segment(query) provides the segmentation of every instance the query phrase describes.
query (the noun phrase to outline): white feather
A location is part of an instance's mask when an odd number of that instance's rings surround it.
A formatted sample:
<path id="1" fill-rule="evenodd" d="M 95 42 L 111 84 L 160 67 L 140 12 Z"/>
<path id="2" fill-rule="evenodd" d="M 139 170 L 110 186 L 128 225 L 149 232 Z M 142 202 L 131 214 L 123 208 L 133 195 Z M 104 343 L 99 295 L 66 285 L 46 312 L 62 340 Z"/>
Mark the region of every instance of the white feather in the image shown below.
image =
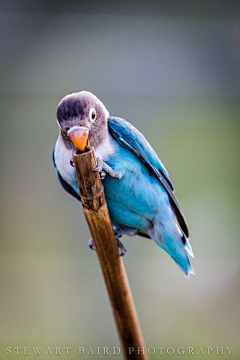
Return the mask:
<path id="1" fill-rule="evenodd" d="M 56 166 L 59 172 L 63 178 L 69 185 L 73 187 L 76 192 L 79 193 L 79 189 L 76 174 L 74 167 L 71 166 L 70 162 L 72 158 L 72 151 L 71 149 L 67 149 L 65 145 L 61 136 L 59 136 L 56 143 L 55 148 L 55 160 Z"/>
<path id="2" fill-rule="evenodd" d="M 118 144 L 116 140 L 108 133 L 106 138 L 102 143 L 97 146 L 95 150 L 95 154 L 97 158 L 104 162 L 108 160 L 111 155 L 115 152 L 118 146 Z"/>

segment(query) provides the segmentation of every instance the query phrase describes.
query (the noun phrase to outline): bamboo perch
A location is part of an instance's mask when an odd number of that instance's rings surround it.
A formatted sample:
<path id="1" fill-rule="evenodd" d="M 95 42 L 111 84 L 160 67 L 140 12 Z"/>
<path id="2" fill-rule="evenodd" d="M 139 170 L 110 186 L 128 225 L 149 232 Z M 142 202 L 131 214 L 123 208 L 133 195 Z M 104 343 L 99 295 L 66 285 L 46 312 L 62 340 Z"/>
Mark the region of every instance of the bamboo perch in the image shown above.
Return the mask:
<path id="1" fill-rule="evenodd" d="M 123 263 L 122 258 L 118 256 L 118 248 L 108 211 L 104 193 L 104 189 L 98 172 L 92 171 L 97 165 L 93 147 L 87 145 L 84 154 L 77 150 L 73 151 L 73 158 L 77 175 L 82 205 L 83 209 L 92 237 L 108 293 L 118 330 L 125 356 L 125 359 L 130 359 L 147 360 L 146 350 L 130 289 Z"/>

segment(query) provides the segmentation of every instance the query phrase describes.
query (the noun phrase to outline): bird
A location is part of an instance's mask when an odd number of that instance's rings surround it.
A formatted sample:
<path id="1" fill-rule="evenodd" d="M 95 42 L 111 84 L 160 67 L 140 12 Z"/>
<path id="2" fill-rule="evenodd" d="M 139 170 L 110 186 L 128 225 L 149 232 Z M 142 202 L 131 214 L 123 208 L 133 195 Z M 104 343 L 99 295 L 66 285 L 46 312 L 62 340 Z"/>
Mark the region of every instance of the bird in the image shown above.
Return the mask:
<path id="1" fill-rule="evenodd" d="M 157 154 L 142 133 L 135 128 L 131 123 L 119 117 L 111 116 L 102 101 L 89 91 L 80 91 L 65 96 L 59 103 L 57 107 L 57 121 L 59 128 L 59 134 L 52 154 L 56 175 L 63 188 L 77 200 L 81 201 L 76 173 L 73 162 L 72 153 L 74 149 L 84 150 L 87 143 L 94 147 L 97 163 L 97 167 L 92 171 L 98 171 L 102 180 L 109 213 L 121 256 L 125 254 L 126 250 L 120 239 L 123 235 L 136 235 L 146 238 L 151 239 L 171 256 L 187 278 L 195 272 L 188 256 L 194 257 L 192 248 L 189 239 L 189 231 L 185 218 L 174 194 L 174 188 L 168 172 Z M 89 247 L 94 250 L 92 238 L 89 242 Z"/>

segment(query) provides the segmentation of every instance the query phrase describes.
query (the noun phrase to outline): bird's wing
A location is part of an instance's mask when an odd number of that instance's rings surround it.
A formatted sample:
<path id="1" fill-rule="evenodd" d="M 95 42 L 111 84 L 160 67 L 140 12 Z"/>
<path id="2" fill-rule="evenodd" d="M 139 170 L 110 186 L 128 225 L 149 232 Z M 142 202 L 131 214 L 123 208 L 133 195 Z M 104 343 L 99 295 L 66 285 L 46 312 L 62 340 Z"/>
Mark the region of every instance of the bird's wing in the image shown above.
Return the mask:
<path id="1" fill-rule="evenodd" d="M 75 191 L 63 178 L 59 172 L 56 166 L 55 157 L 55 148 L 53 149 L 52 158 L 56 174 L 59 181 L 61 185 L 64 189 L 66 191 L 71 195 L 77 199 L 77 200 L 81 201 L 80 197 Z"/>
<path id="2" fill-rule="evenodd" d="M 187 225 L 184 216 L 173 192 L 173 186 L 168 173 L 166 169 L 149 143 L 143 135 L 135 127 L 125 120 L 117 117 L 108 117 L 108 125 L 110 134 L 118 141 L 120 145 L 126 148 L 136 155 L 157 178 L 166 191 L 169 197 L 170 203 L 172 207 L 181 228 L 183 232 L 188 239 L 189 233 Z"/>

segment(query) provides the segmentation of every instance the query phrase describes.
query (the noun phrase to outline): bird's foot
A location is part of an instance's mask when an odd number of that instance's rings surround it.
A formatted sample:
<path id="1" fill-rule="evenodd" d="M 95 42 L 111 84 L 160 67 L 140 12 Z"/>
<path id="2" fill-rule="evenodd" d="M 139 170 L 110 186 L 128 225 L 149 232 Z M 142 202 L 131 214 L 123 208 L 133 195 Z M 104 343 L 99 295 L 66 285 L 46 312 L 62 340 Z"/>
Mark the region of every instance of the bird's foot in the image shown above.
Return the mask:
<path id="1" fill-rule="evenodd" d="M 127 250 L 126 249 L 119 239 L 120 235 L 119 237 L 116 237 L 117 244 L 118 246 L 119 252 L 118 256 L 124 256 Z M 88 243 L 88 245 L 90 249 L 95 251 L 96 250 L 92 239 L 90 239 Z"/>
<path id="2" fill-rule="evenodd" d="M 103 166 L 103 162 L 98 158 L 96 159 L 97 161 L 97 167 L 93 169 L 92 170 L 92 171 L 97 172 L 101 172 L 103 169 L 102 164 Z"/>
<path id="3" fill-rule="evenodd" d="M 105 172 L 106 173 L 113 177 L 119 178 L 119 175 L 115 172 L 113 168 L 110 167 L 110 166 L 103 162 L 102 167 L 102 168 Z"/>
<path id="4" fill-rule="evenodd" d="M 96 250 L 92 239 L 91 239 L 88 241 L 88 245 L 90 249 L 95 251 Z"/>
<path id="5" fill-rule="evenodd" d="M 119 237 L 116 237 L 118 247 L 119 251 L 119 252 L 118 256 L 121 257 L 119 256 L 123 256 L 125 255 L 127 251 L 123 244 L 122 243 L 119 239 L 120 235 Z"/>
<path id="6" fill-rule="evenodd" d="M 97 158 L 97 167 L 94 169 L 91 170 L 96 171 L 101 173 L 100 175 L 103 179 L 107 176 L 105 175 L 108 174 L 113 177 L 119 177 L 117 173 L 108 165 L 103 161 L 101 159 Z"/>
<path id="7" fill-rule="evenodd" d="M 106 173 L 103 169 L 100 173 L 100 179 L 103 180 L 104 180 L 106 176 Z"/>
<path id="8" fill-rule="evenodd" d="M 120 252 L 118 256 L 124 256 L 127 250 L 126 249 L 119 239 L 124 235 L 128 235 L 132 236 L 136 234 L 137 233 L 137 229 L 135 229 L 128 227 L 124 226 L 120 227 L 121 226 L 114 228 L 114 233 L 116 237 L 118 247 Z"/>
<path id="9" fill-rule="evenodd" d="M 104 162 L 97 158 L 97 166 L 94 170 L 93 168 L 92 171 L 101 173 L 100 174 L 100 176 L 101 180 L 105 179 L 106 175 L 107 174 L 108 174 L 113 177 L 119 178 L 119 175 L 108 165 Z"/>
<path id="10" fill-rule="evenodd" d="M 106 173 L 103 169 L 102 165 L 103 165 L 102 161 L 98 158 L 97 159 L 97 166 L 94 170 L 93 168 L 92 171 L 97 172 L 101 173 L 100 174 L 100 178 L 101 180 L 105 179 L 106 175 Z"/>
<path id="11" fill-rule="evenodd" d="M 100 176 L 101 181 L 102 180 L 105 179 L 106 175 L 106 172 L 103 170 L 99 170 L 96 168 L 97 169 L 92 169 L 92 171 L 99 172 Z"/>

